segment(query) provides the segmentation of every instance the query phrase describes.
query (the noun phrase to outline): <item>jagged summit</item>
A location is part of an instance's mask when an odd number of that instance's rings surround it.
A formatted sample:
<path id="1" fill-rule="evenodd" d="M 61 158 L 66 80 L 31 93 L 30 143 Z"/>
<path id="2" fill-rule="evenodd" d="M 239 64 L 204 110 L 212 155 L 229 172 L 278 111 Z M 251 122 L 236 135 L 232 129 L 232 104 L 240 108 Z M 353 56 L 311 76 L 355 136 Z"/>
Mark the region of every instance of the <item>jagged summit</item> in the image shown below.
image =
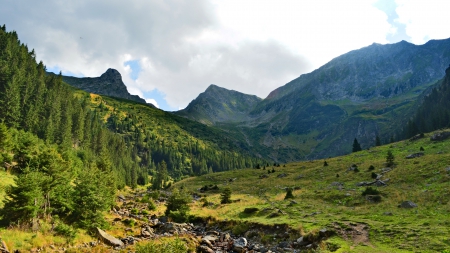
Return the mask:
<path id="1" fill-rule="evenodd" d="M 99 77 L 88 77 L 80 78 L 67 76 L 63 76 L 63 81 L 74 87 L 84 90 L 88 92 L 103 95 L 126 99 L 141 103 L 146 104 L 145 100 L 136 95 L 131 95 L 128 91 L 124 83 L 123 83 L 121 74 L 115 69 L 110 68 Z"/>

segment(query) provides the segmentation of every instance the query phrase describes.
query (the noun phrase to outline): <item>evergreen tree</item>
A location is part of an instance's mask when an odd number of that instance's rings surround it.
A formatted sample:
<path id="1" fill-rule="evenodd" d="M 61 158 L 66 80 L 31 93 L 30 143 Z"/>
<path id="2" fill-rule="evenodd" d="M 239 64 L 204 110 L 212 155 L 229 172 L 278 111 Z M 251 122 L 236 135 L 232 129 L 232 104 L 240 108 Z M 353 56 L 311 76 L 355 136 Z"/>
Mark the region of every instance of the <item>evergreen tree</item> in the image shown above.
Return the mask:
<path id="1" fill-rule="evenodd" d="M 293 193 L 293 192 L 292 188 L 288 187 L 287 189 L 286 187 L 286 194 L 284 199 L 294 198 Z"/>
<path id="2" fill-rule="evenodd" d="M 221 204 L 225 204 L 232 203 L 231 198 L 231 189 L 228 187 L 226 187 L 223 191 L 221 195 L 220 194 L 221 198 Z"/>
<path id="3" fill-rule="evenodd" d="M 361 147 L 356 138 L 355 138 L 353 143 L 352 152 L 357 152 L 362 150 Z"/>
<path id="4" fill-rule="evenodd" d="M 167 208 L 165 212 L 165 215 L 170 217 L 175 220 L 173 221 L 179 222 L 183 222 L 187 221 L 188 215 L 189 209 L 190 211 L 189 203 L 191 203 L 192 199 L 191 197 L 186 190 L 182 189 L 181 191 L 175 188 L 172 192 L 172 194 L 168 199 L 166 204 Z"/>
<path id="5" fill-rule="evenodd" d="M 388 150 L 386 157 L 386 166 L 390 167 L 394 165 L 395 164 L 394 162 L 395 158 L 391 150 Z"/>
<path id="6" fill-rule="evenodd" d="M 375 142 L 375 146 L 381 146 L 381 141 L 378 135 L 377 134 Z"/>

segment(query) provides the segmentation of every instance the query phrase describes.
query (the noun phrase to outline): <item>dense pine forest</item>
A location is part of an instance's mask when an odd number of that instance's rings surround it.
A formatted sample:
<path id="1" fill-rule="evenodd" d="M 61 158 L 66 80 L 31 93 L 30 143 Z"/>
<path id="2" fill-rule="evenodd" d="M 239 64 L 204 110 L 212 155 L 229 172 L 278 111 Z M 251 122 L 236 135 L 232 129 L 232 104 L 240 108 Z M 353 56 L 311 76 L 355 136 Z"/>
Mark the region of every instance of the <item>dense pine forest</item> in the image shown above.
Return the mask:
<path id="1" fill-rule="evenodd" d="M 36 63 L 35 52 L 20 42 L 16 31 L 8 32 L 3 25 L 0 30 L 0 162 L 10 172 L 17 175 L 14 186 L 8 190 L 1 216 L 5 224 L 15 223 L 26 226 L 35 225 L 39 218 L 49 218 L 54 216 L 69 222 L 75 222 L 82 227 L 101 226 L 102 220 L 101 212 L 108 209 L 113 202 L 116 190 L 127 186 L 133 187 L 149 184 L 149 178 L 154 178 L 153 187 L 158 188 L 166 187 L 170 181 L 179 180 L 184 176 L 197 175 L 218 171 L 238 169 L 255 166 L 264 160 L 250 156 L 232 140 L 228 140 L 224 133 L 151 107 L 130 101 L 98 96 L 74 89 L 62 81 L 62 75 L 47 75 L 44 63 Z"/>
<path id="2" fill-rule="evenodd" d="M 411 137 L 417 134 L 429 132 L 439 129 L 450 127 L 450 66 L 446 70 L 446 74 L 443 80 L 439 81 L 429 94 L 424 98 L 422 104 L 418 108 L 414 117 L 409 121 L 404 133 L 407 138 Z"/>

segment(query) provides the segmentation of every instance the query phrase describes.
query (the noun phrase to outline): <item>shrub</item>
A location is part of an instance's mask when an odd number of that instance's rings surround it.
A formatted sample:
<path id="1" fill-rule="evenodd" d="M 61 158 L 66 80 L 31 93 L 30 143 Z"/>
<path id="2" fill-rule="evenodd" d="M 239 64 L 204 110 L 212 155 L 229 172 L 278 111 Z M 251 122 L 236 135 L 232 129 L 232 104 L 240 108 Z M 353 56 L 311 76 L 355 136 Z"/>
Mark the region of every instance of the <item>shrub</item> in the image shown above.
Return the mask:
<path id="1" fill-rule="evenodd" d="M 55 228 L 54 230 L 56 234 L 64 237 L 68 243 L 70 243 L 74 241 L 75 237 L 76 237 L 77 231 L 69 225 L 67 225 L 63 223 L 59 223 Z"/>
<path id="2" fill-rule="evenodd" d="M 323 166 L 326 167 L 324 166 L 328 166 L 327 160 L 326 162 L 325 160 Z"/>
<path id="3" fill-rule="evenodd" d="M 292 188 L 286 188 L 286 194 L 284 199 L 287 199 L 294 198 L 292 191 Z"/>
<path id="4" fill-rule="evenodd" d="M 367 187 L 362 193 L 362 196 L 371 195 L 378 195 L 381 193 L 378 190 L 371 187 Z"/>
<path id="5" fill-rule="evenodd" d="M 254 213 L 258 211 L 259 211 L 259 209 L 255 207 L 251 207 L 249 208 L 245 208 L 243 212 L 244 213 L 249 214 Z"/>
<path id="6" fill-rule="evenodd" d="M 137 215 L 139 212 L 139 210 L 135 208 L 134 208 L 131 210 L 131 214 Z"/>
<path id="7" fill-rule="evenodd" d="M 422 147 L 420 147 L 420 151 L 424 151 L 424 148 Z"/>
<path id="8" fill-rule="evenodd" d="M 379 176 L 374 172 L 372 172 L 371 177 L 373 179 L 375 179 Z"/>
<path id="9" fill-rule="evenodd" d="M 376 168 L 372 165 L 370 165 L 368 169 L 368 171 L 371 171 L 375 169 Z"/>
<path id="10" fill-rule="evenodd" d="M 153 202 L 155 201 L 150 200 L 150 202 L 148 204 L 147 208 L 152 211 L 156 210 L 157 207 L 155 203 Z"/>
<path id="11" fill-rule="evenodd" d="M 187 252 L 188 249 L 184 242 L 180 239 L 178 238 L 173 241 L 168 242 L 164 243 L 158 244 L 153 241 L 151 241 L 145 245 L 139 244 L 136 247 L 136 253 L 150 253 L 154 252 L 165 253 L 183 253 Z"/>

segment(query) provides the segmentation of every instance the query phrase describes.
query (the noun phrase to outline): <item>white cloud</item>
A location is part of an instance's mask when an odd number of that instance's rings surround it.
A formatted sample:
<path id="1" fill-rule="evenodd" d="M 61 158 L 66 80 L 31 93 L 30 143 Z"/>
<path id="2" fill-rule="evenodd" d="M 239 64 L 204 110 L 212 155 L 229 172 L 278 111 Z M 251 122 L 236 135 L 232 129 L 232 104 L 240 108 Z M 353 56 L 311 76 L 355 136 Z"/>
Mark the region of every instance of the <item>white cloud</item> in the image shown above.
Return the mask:
<path id="1" fill-rule="evenodd" d="M 444 39 L 450 37 L 450 33 L 447 27 L 449 22 L 449 16 L 448 12 L 450 5 L 447 1 L 435 0 L 420 1 L 416 0 L 396 0 L 397 6 L 396 10 L 398 17 L 397 21 L 406 25 L 406 34 L 411 37 L 411 42 L 418 44 L 422 44 L 431 39 Z"/>
<path id="2" fill-rule="evenodd" d="M 271 91 L 303 73 L 310 71 L 339 55 L 375 42 L 386 43 L 386 35 L 393 32 L 393 27 L 388 23 L 386 14 L 373 6 L 374 1 L 368 0 L 327 1 L 323 0 L 223 0 L 134 0 L 130 1 L 110 0 L 63 2 L 55 0 L 35 1 L 20 1 L 4 0 L 0 9 L 0 22 L 4 22 L 9 30 L 16 30 L 23 42 L 36 49 L 37 58 L 49 66 L 58 66 L 63 71 L 89 76 L 99 76 L 108 68 L 115 68 L 121 73 L 130 93 L 140 95 L 158 88 L 172 108 L 184 107 L 211 83 L 227 88 L 264 97 Z M 139 59 L 142 70 L 137 80 L 130 79 L 131 68 L 123 62 Z"/>
<path id="3" fill-rule="evenodd" d="M 155 107 L 160 108 L 158 104 L 155 99 L 150 98 L 146 98 L 145 101 L 148 103 L 150 103 L 154 105 Z"/>

